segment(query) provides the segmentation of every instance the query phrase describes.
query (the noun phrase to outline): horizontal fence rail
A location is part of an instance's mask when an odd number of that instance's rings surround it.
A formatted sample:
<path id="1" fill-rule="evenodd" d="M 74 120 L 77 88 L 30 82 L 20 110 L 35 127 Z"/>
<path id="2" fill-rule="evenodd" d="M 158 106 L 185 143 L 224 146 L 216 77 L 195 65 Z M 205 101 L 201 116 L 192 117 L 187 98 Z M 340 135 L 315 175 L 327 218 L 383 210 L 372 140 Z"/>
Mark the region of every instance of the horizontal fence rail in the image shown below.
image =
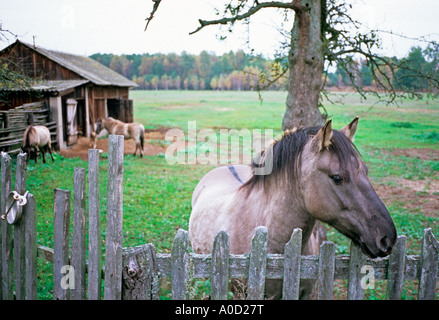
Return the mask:
<path id="1" fill-rule="evenodd" d="M 335 255 L 335 245 L 327 240 L 321 244 L 319 256 L 301 256 L 301 229 L 295 229 L 290 241 L 286 246 L 285 254 L 264 254 L 267 238 L 267 228 L 260 227 L 255 230 L 250 254 L 239 255 L 227 254 L 219 255 L 219 251 L 228 253 L 227 233 L 221 231 L 215 239 L 212 254 L 203 255 L 190 252 L 188 232 L 180 229 L 176 236 L 171 254 L 156 253 L 154 246 L 149 244 L 123 249 L 123 269 L 128 271 L 123 274 L 125 292 L 124 299 L 151 298 L 158 298 L 154 295 L 147 292 L 157 292 L 157 288 L 152 285 L 158 283 L 158 277 L 171 277 L 173 286 L 173 298 L 183 299 L 188 297 L 186 286 L 190 279 L 203 278 L 211 278 L 211 298 L 226 298 L 228 279 L 249 279 L 249 286 L 253 285 L 254 293 L 248 298 L 261 300 L 265 279 L 284 279 L 283 299 L 298 299 L 300 279 L 313 279 L 318 281 L 318 299 L 331 299 L 334 279 L 348 279 L 348 299 L 355 300 L 363 298 L 362 282 L 367 274 L 373 270 L 373 278 L 379 280 L 387 280 L 387 299 L 401 299 L 401 287 L 404 280 L 419 280 L 419 299 L 434 299 L 438 270 L 438 254 L 439 244 L 429 229 L 424 229 L 423 245 L 421 255 L 405 255 L 406 236 L 399 236 L 392 254 L 385 258 L 371 259 L 365 256 L 357 246 L 351 245 L 350 255 Z M 143 283 L 148 279 L 149 287 L 143 288 L 144 294 L 130 294 L 131 291 L 136 292 L 136 281 Z M 260 258 L 253 262 L 255 256 Z M 141 274 L 142 280 L 138 279 Z"/>

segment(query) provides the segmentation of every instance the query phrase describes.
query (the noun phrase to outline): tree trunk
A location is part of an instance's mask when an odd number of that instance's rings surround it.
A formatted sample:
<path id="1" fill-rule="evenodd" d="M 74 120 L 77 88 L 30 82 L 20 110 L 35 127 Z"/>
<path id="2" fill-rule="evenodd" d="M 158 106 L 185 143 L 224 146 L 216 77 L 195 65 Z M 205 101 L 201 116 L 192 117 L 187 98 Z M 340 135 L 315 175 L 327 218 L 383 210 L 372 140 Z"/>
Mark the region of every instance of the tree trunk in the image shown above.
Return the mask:
<path id="1" fill-rule="evenodd" d="M 298 128 L 306 126 L 319 125 L 323 125 L 325 119 L 318 109 L 319 97 L 322 85 L 322 79 L 324 64 L 324 57 L 321 26 L 322 16 L 322 6 L 326 5 L 324 0 L 302 0 L 302 5 L 309 10 L 296 11 L 292 32 L 291 49 L 289 55 L 289 84 L 288 95 L 286 103 L 287 109 L 284 116 L 282 127 L 283 130 Z"/>

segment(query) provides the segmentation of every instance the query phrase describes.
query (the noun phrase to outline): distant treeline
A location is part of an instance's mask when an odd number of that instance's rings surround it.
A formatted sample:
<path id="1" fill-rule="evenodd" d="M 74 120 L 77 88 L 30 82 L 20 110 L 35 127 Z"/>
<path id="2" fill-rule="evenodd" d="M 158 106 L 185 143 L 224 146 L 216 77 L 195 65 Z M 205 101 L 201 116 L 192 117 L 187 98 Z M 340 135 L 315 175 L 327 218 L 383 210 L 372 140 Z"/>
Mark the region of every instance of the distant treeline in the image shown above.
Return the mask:
<path id="1" fill-rule="evenodd" d="M 90 57 L 94 59 L 116 71 L 139 85 L 140 89 L 163 90 L 179 89 L 194 90 L 249 90 L 256 87 L 263 72 L 270 72 L 272 61 L 259 57 L 251 56 L 240 50 L 236 52 L 230 52 L 220 56 L 204 51 L 198 55 L 194 55 L 183 52 L 178 55 L 173 53 L 169 54 L 133 54 L 129 55 L 95 54 Z M 274 83 L 272 89 L 277 89 L 283 86 L 283 82 Z"/>
<path id="2" fill-rule="evenodd" d="M 218 56 L 203 50 L 198 56 L 184 52 L 177 54 L 135 54 L 125 55 L 103 54 L 94 54 L 90 57 L 118 72 L 139 85 L 139 89 L 160 90 L 253 90 L 263 86 L 273 90 L 284 90 L 287 85 L 287 72 L 280 76 L 283 72 L 282 63 L 267 59 L 261 56 L 252 56 L 241 50 L 235 52 L 231 52 Z M 430 90 L 429 81 L 423 78 L 419 77 L 419 73 L 424 73 L 434 78 L 438 79 L 438 57 L 427 50 L 423 50 L 418 47 L 413 47 L 405 58 L 399 60 L 395 58 L 388 58 L 389 60 L 402 66 L 392 73 L 390 69 L 385 74 L 375 73 L 375 80 L 373 67 L 364 60 L 360 61 L 353 59 L 349 64 L 332 68 L 333 72 L 327 73 L 324 79 L 326 87 L 342 87 L 355 85 L 360 87 L 364 86 L 379 87 L 381 83 L 391 82 L 398 89 L 408 89 L 420 91 Z"/>

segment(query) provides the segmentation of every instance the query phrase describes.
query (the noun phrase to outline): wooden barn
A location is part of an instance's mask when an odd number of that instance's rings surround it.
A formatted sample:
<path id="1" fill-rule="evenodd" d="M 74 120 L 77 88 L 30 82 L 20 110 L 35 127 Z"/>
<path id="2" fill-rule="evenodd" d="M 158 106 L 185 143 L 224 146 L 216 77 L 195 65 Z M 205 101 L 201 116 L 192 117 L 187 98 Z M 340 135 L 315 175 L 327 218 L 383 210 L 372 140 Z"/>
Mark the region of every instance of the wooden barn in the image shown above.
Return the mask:
<path id="1" fill-rule="evenodd" d="M 11 123 L 10 118 L 15 114 L 24 115 L 30 113 L 40 114 L 47 108 L 47 122 L 56 124 L 53 135 L 56 140 L 58 148 L 63 149 L 75 143 L 80 135 L 89 137 L 91 132 L 95 130 L 96 119 L 111 116 L 125 122 L 133 122 L 133 104 L 129 97 L 129 89 L 138 86 L 123 76 L 90 58 L 41 48 L 18 40 L 0 52 L 0 57 L 5 61 L 9 61 L 17 68 L 33 80 L 30 88 L 25 89 L 15 88 L 0 88 L 0 92 L 3 100 L 0 104 L 0 118 L 2 122 L 0 132 L 7 130 Z"/>

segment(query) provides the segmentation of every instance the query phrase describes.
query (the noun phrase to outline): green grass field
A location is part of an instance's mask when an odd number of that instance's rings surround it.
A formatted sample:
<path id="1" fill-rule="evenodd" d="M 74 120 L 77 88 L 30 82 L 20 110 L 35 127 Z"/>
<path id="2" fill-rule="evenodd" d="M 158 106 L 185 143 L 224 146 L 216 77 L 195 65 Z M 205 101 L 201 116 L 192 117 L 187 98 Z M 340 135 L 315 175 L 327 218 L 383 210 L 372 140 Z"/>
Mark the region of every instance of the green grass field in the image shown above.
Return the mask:
<path id="1" fill-rule="evenodd" d="M 390 211 L 400 235 L 405 234 L 408 238 L 408 254 L 419 254 L 423 229 L 431 226 L 434 235 L 439 236 L 439 102 L 420 100 L 404 101 L 398 107 L 375 104 L 375 99 L 361 100 L 355 93 L 335 94 L 332 100 L 342 99 L 344 103 L 326 103 L 326 108 L 333 121 L 333 127 L 339 129 L 358 115 L 360 120 L 355 142 L 369 168 L 369 175 L 375 187 Z M 159 252 L 169 252 L 175 233 L 179 228 L 188 229 L 192 191 L 201 177 L 215 166 L 209 165 L 168 165 L 163 154 L 140 159 L 127 154 L 124 159 L 124 246 L 132 246 L 152 242 Z M 198 129 L 209 128 L 216 130 L 223 128 L 273 129 L 279 134 L 285 107 L 286 92 L 267 92 L 262 94 L 263 102 L 259 101 L 257 92 L 159 91 L 131 91 L 131 97 L 134 101 L 134 119 L 149 129 L 178 127 L 187 132 L 188 121 L 196 121 Z M 68 159 L 57 155 L 55 164 L 30 163 L 28 169 L 28 190 L 35 195 L 37 201 L 38 229 L 38 244 L 53 247 L 53 188 L 73 189 L 73 172 L 75 166 L 88 168 L 87 162 L 78 158 Z M 39 279 L 40 299 L 52 298 L 51 265 L 40 260 Z M 106 191 L 106 174 L 107 162 L 104 156 L 100 166 L 101 204 L 104 237 L 105 235 Z M 348 253 L 349 241 L 332 228 L 328 228 L 328 238 L 336 243 L 338 254 Z M 384 298 L 385 284 L 383 288 L 365 293 L 368 299 Z M 404 291 L 405 298 L 410 299 L 416 296 L 416 286 L 410 284 Z M 152 140 L 153 144 L 166 145 L 162 140 Z M 164 291 L 163 298 L 168 296 Z"/>

